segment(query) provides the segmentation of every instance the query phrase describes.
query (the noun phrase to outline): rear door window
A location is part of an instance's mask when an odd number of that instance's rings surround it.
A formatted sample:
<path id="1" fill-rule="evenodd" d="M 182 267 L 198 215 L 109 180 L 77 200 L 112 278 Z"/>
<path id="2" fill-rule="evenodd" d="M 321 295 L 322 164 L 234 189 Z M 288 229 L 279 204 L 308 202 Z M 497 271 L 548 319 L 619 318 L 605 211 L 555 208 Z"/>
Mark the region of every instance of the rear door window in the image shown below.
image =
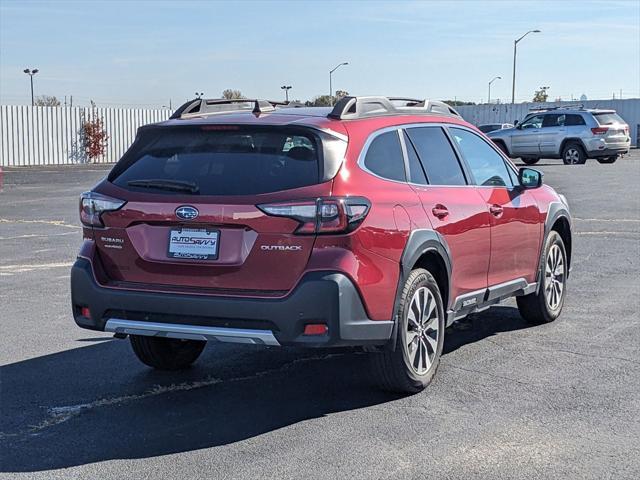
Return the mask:
<path id="1" fill-rule="evenodd" d="M 311 133 L 281 129 L 249 128 L 217 125 L 200 127 L 155 128 L 140 133 L 134 144 L 114 169 L 109 178 L 115 185 L 131 190 L 165 194 L 188 193 L 207 195 L 248 195 L 266 193 L 312 185 L 320 181 L 320 140 Z M 182 186 L 194 186 L 187 192 Z"/>
<path id="2" fill-rule="evenodd" d="M 466 180 L 457 157 L 446 135 L 441 127 L 415 127 L 406 129 L 410 142 L 415 148 L 425 172 L 429 184 L 434 185 L 466 185 Z"/>
<path id="3" fill-rule="evenodd" d="M 504 160 L 492 147 L 479 136 L 467 130 L 456 128 L 450 128 L 450 131 L 461 153 L 468 165 L 478 186 L 484 186 L 511 187 L 513 184 Z"/>
<path id="4" fill-rule="evenodd" d="M 397 131 L 393 130 L 381 134 L 375 137 L 369 146 L 367 150 L 364 162 L 365 167 L 373 173 L 383 178 L 399 181 L 406 181 L 406 178 L 403 155 Z"/>
<path id="5" fill-rule="evenodd" d="M 584 125 L 586 124 L 582 116 L 581 115 L 573 114 L 567 114 L 566 117 L 565 122 L 565 126 L 579 126 Z"/>

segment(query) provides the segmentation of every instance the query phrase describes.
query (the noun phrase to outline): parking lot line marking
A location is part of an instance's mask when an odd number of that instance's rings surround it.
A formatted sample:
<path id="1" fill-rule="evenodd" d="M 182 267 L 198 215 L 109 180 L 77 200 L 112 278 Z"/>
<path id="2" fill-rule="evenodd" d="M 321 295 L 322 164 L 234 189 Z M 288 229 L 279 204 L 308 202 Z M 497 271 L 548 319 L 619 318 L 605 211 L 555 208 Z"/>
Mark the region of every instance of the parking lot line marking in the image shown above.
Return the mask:
<path id="1" fill-rule="evenodd" d="M 51 237 L 58 236 L 77 235 L 77 232 L 64 232 L 66 233 L 46 234 L 28 234 L 9 237 L 0 237 L 0 241 L 3 240 L 28 239 L 26 238 L 46 238 Z M 36 253 L 38 252 L 33 252 Z"/>
<path id="2" fill-rule="evenodd" d="M 573 233 L 575 234 L 573 235 L 636 235 L 640 234 L 640 231 L 587 231 L 583 232 L 577 231 Z"/>
<path id="3" fill-rule="evenodd" d="M 0 218 L 0 223 L 10 223 L 33 224 L 44 224 L 76 229 L 81 229 L 82 227 L 78 225 L 69 224 L 62 220 L 34 220 L 12 219 L 14 220 L 8 219 Z"/>
<path id="4" fill-rule="evenodd" d="M 0 265 L 0 275 L 4 276 L 19 273 L 27 272 L 37 270 L 45 270 L 54 268 L 69 267 L 73 266 L 73 262 L 63 262 L 59 263 L 35 264 Z"/>
<path id="5" fill-rule="evenodd" d="M 602 222 L 633 222 L 640 223 L 640 219 L 609 219 L 587 218 L 578 218 L 574 217 L 573 220 L 576 221 Z"/>

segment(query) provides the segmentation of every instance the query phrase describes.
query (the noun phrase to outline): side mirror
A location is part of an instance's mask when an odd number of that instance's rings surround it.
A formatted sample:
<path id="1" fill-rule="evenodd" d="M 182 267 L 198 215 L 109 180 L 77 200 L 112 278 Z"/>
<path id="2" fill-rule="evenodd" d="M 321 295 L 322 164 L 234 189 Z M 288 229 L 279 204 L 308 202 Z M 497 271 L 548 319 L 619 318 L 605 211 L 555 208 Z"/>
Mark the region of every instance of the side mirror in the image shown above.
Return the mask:
<path id="1" fill-rule="evenodd" d="M 513 125 L 516 126 L 518 126 L 519 122 L 518 120 L 515 120 Z"/>
<path id="2" fill-rule="evenodd" d="M 543 175 L 540 171 L 530 168 L 523 167 L 519 169 L 518 176 L 519 182 L 522 187 L 526 189 L 530 189 L 539 188 L 542 184 L 542 179 Z"/>

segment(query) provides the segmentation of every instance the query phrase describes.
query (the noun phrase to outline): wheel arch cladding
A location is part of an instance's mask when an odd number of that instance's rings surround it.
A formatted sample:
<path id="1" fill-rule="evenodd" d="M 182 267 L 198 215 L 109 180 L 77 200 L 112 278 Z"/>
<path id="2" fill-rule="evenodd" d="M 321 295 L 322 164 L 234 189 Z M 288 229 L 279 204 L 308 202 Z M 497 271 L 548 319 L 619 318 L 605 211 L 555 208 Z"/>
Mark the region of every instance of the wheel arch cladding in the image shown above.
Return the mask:
<path id="1" fill-rule="evenodd" d="M 584 153 L 586 154 L 587 153 L 587 149 L 582 139 L 577 137 L 568 137 L 570 138 L 565 138 L 561 143 L 558 154 L 562 155 L 566 145 L 569 143 L 576 143 L 582 148 Z"/>
<path id="2" fill-rule="evenodd" d="M 401 263 L 402 270 L 398 287 L 400 293 L 407 278 L 411 271 L 417 268 L 423 268 L 429 271 L 435 278 L 440 290 L 445 310 L 447 309 L 450 298 L 451 260 L 448 246 L 442 236 L 433 230 L 423 229 L 425 230 L 413 230 L 403 252 Z"/>
<path id="3" fill-rule="evenodd" d="M 551 228 L 551 231 L 556 231 L 561 237 L 564 243 L 567 257 L 567 266 L 569 270 L 571 267 L 571 260 L 572 244 L 571 229 L 570 224 L 566 216 L 559 216 L 554 222 Z"/>

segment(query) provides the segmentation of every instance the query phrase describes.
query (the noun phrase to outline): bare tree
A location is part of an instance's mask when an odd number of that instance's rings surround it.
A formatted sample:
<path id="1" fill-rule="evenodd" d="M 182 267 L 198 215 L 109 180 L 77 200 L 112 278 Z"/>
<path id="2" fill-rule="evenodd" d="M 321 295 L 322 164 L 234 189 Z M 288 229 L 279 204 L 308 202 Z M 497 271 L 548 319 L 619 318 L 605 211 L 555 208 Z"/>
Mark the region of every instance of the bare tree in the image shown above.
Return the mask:
<path id="1" fill-rule="evenodd" d="M 61 105 L 61 102 L 54 96 L 42 95 L 37 97 L 36 96 L 34 103 L 35 106 L 52 106 L 56 107 Z"/>
<path id="2" fill-rule="evenodd" d="M 229 89 L 225 89 L 222 93 L 222 98 L 227 99 L 242 99 L 247 98 L 242 95 L 241 91 L 237 90 Z"/>

